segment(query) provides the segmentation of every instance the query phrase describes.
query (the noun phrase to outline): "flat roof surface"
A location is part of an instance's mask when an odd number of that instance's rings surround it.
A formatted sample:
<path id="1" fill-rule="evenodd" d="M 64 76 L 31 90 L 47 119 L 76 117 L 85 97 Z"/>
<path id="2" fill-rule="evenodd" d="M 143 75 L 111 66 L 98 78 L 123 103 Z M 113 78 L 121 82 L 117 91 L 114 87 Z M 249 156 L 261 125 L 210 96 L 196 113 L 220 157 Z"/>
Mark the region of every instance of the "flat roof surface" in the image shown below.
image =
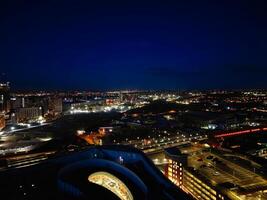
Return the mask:
<path id="1" fill-rule="evenodd" d="M 188 160 L 188 167 L 192 167 L 201 175 L 207 179 L 215 186 L 222 185 L 225 183 L 231 183 L 237 187 L 231 189 L 237 193 L 247 194 L 256 192 L 259 190 L 267 189 L 267 180 L 261 176 L 245 168 L 226 159 L 222 156 L 213 153 L 208 151 L 207 150 L 203 152 L 201 148 L 194 146 L 192 147 L 182 148 L 181 151 L 189 155 Z M 257 197 L 252 195 L 252 199 Z"/>

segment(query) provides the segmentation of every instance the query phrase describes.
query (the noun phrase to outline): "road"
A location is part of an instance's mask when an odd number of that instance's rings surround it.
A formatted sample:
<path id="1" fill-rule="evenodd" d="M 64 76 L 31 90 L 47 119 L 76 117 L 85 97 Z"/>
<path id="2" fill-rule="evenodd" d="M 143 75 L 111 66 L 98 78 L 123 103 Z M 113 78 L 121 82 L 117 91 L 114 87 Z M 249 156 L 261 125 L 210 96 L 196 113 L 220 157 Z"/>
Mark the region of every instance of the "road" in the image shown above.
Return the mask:
<path id="1" fill-rule="evenodd" d="M 36 165 L 42 162 L 43 161 L 48 159 L 51 155 L 55 154 L 55 151 L 49 151 L 47 152 L 38 153 L 32 154 L 22 155 L 9 158 L 5 159 L 7 160 L 7 166 L 5 167 L 0 167 L 0 171 L 3 171 L 9 169 L 15 169 L 27 167 L 34 165 Z"/>
<path id="2" fill-rule="evenodd" d="M 0 132 L 0 136 L 8 135 L 16 132 L 23 131 L 31 129 L 40 127 L 49 125 L 52 123 L 42 123 L 42 124 L 34 126 L 27 127 L 18 129 L 11 130 L 9 131 L 2 131 Z"/>
<path id="3" fill-rule="evenodd" d="M 126 145 L 130 145 L 134 146 L 134 147 L 144 151 L 146 153 L 160 151 L 163 149 L 167 148 L 191 143 L 194 140 L 198 141 L 202 141 L 207 139 L 207 135 L 203 135 L 183 134 L 176 134 L 178 135 L 168 137 L 164 136 L 163 138 L 150 138 L 146 140 L 141 140 L 135 141 L 137 140 L 131 141 L 126 141 L 120 144 Z"/>

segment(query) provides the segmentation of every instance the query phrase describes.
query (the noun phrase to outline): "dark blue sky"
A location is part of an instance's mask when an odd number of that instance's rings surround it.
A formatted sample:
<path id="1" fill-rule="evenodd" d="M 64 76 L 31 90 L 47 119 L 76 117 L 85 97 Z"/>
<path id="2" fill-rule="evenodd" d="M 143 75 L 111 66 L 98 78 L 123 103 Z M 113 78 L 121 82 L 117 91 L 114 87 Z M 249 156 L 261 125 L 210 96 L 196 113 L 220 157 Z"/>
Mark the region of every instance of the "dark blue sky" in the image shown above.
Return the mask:
<path id="1" fill-rule="evenodd" d="M 266 88 L 267 58 L 267 4 L 262 0 L 241 1 L 233 0 L 214 1 L 186 0 L 139 1 L 135 0 L 113 1 L 66 0 L 42 1 L 15 1 L 11 0 L 0 4 L 0 72 L 5 73 L 5 78 L 11 81 L 13 89 L 95 89 L 196 89 L 219 88 Z"/>

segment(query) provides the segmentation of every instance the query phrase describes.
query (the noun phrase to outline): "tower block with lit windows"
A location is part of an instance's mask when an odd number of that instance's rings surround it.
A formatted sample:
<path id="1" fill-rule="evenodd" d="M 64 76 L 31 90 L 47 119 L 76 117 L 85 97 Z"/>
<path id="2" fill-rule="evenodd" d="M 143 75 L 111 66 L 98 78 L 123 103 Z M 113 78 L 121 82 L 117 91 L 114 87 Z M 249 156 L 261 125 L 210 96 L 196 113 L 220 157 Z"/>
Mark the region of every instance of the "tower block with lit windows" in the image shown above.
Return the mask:
<path id="1" fill-rule="evenodd" d="M 179 187 L 182 188 L 183 182 L 183 166 L 187 166 L 187 156 L 186 154 L 182 154 L 179 149 L 174 147 L 175 148 L 169 148 L 165 150 L 165 154 L 167 159 L 168 159 L 168 163 L 166 166 L 165 171 L 165 175 L 175 184 Z"/>
<path id="2" fill-rule="evenodd" d="M 0 111 L 1 113 L 5 113 L 9 112 L 10 108 L 10 89 L 9 82 L 5 83 L 0 83 Z"/>

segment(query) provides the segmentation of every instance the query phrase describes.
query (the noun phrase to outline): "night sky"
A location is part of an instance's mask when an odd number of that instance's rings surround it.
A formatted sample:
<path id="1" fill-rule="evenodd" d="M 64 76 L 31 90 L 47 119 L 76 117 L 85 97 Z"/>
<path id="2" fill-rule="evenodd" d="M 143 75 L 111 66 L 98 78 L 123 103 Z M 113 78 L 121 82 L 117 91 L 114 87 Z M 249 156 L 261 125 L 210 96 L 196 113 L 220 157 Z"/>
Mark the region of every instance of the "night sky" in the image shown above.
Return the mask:
<path id="1" fill-rule="evenodd" d="M 229 89 L 252 88 L 267 88 L 267 3 L 259 0 L 242 1 L 232 0 L 205 1 L 199 0 L 153 1 L 123 0 L 125 1 L 77 0 L 70 1 L 66 0 L 40 1 L 20 0 L 16 1 L 9 0 L 0 2 L 0 64 L 1 80 L 9 80 L 13 89 L 99 90 L 116 89 L 205 89 L 224 88 Z"/>

